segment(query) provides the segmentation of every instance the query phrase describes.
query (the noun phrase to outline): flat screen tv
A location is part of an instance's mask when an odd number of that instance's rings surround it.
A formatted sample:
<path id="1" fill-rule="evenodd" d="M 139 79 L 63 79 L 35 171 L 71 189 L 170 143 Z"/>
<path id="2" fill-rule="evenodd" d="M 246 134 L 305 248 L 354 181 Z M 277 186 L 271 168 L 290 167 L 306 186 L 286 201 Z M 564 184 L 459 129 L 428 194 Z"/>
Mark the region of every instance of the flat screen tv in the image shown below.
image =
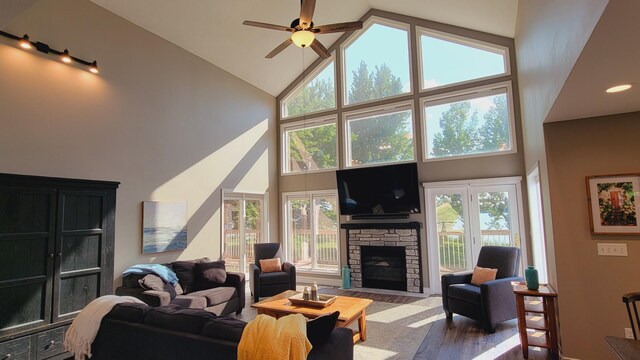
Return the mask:
<path id="1" fill-rule="evenodd" d="M 407 163 L 382 166 L 340 170 L 336 171 L 340 213 L 344 215 L 370 217 L 401 216 L 407 216 L 421 211 L 418 180 L 416 163 Z"/>

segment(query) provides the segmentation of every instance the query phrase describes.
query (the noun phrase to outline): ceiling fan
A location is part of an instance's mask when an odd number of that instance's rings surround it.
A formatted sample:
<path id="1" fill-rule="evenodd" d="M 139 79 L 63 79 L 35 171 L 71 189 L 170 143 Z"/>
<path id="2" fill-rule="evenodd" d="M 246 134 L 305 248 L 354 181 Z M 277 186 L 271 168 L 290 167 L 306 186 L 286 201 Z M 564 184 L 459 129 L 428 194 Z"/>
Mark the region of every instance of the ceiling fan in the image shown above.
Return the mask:
<path id="1" fill-rule="evenodd" d="M 331 56 L 327 49 L 315 37 L 316 34 L 321 34 L 352 31 L 362 29 L 363 25 L 361 21 L 337 23 L 315 27 L 312 19 L 315 8 L 316 0 L 301 0 L 300 16 L 291 23 L 290 27 L 246 20 L 242 24 L 247 25 L 275 30 L 286 31 L 292 33 L 290 37 L 265 56 L 267 58 L 272 58 L 285 49 L 292 43 L 299 47 L 303 48 L 309 46 L 322 58 L 327 58 Z"/>

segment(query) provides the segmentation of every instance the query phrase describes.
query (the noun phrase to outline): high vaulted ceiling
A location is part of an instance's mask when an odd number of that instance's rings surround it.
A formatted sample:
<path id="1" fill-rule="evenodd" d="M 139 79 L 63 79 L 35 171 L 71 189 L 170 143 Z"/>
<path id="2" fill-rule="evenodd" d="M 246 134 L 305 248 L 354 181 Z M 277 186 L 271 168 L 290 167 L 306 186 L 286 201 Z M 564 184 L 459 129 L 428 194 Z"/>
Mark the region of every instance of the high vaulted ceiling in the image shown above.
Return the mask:
<path id="1" fill-rule="evenodd" d="M 300 0 L 236 0 L 226 1 L 214 0 L 186 1 L 164 0 L 90 0 L 95 3 L 221 68 L 274 96 L 278 95 L 309 65 L 318 58 L 311 49 L 300 49 L 292 45 L 273 59 L 264 59 L 265 55 L 289 36 L 284 32 L 255 28 L 242 25 L 243 20 L 251 20 L 288 26 L 299 14 Z M 317 0 L 315 13 L 313 19 L 317 25 L 358 20 L 371 8 L 432 20 L 508 37 L 514 36 L 517 13 L 517 0 L 347 0 Z M 318 37 L 327 48 L 343 34 L 327 34 Z"/>

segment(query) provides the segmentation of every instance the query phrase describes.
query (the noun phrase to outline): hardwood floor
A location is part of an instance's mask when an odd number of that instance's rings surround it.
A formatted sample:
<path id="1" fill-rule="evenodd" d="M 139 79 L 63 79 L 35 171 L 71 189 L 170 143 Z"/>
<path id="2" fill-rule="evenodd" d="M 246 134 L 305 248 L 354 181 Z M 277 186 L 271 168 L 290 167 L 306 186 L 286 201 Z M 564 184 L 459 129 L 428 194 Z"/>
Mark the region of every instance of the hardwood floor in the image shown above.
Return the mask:
<path id="1" fill-rule="evenodd" d="M 414 360 L 431 359 L 448 359 L 455 360 L 478 359 L 492 359 L 507 360 L 524 359 L 520 345 L 516 318 L 498 325 L 494 334 L 489 334 L 483 330 L 479 323 L 461 316 L 455 315 L 451 321 L 444 319 L 434 322 L 431 328 L 414 356 Z M 322 288 L 321 293 L 367 298 L 377 301 L 400 304 L 410 304 L 424 298 L 410 296 L 394 295 L 342 290 L 335 288 Z M 529 360 L 552 359 L 546 349 L 529 349 Z"/>
<path id="2" fill-rule="evenodd" d="M 487 360 L 491 359 L 506 360 L 516 360 L 524 359 L 521 350 L 516 318 L 498 325 L 494 334 L 489 334 L 485 332 L 479 323 L 455 314 L 452 320 L 448 321 L 444 318 L 435 321 L 416 352 L 413 360 Z M 424 299 L 424 297 L 407 296 L 375 293 L 360 291 L 348 291 L 330 287 L 321 287 L 318 291 L 324 294 L 340 295 L 354 297 L 366 298 L 382 302 L 398 304 L 410 304 Z M 532 348 L 529 352 L 529 359 L 533 360 L 552 359 L 546 349 L 536 349 Z M 250 307 L 252 301 L 247 295 L 247 306 Z"/>

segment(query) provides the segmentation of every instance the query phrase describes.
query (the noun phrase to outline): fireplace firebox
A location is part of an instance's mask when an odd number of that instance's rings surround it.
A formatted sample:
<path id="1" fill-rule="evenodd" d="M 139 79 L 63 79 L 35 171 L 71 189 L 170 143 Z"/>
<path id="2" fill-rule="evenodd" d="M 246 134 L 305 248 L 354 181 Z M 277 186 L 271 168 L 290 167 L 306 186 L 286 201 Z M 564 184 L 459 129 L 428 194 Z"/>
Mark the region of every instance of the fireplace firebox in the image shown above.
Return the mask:
<path id="1" fill-rule="evenodd" d="M 376 288 L 394 290 L 407 291 L 406 263 L 405 248 L 400 246 L 361 246 L 362 286 L 368 288 Z"/>

